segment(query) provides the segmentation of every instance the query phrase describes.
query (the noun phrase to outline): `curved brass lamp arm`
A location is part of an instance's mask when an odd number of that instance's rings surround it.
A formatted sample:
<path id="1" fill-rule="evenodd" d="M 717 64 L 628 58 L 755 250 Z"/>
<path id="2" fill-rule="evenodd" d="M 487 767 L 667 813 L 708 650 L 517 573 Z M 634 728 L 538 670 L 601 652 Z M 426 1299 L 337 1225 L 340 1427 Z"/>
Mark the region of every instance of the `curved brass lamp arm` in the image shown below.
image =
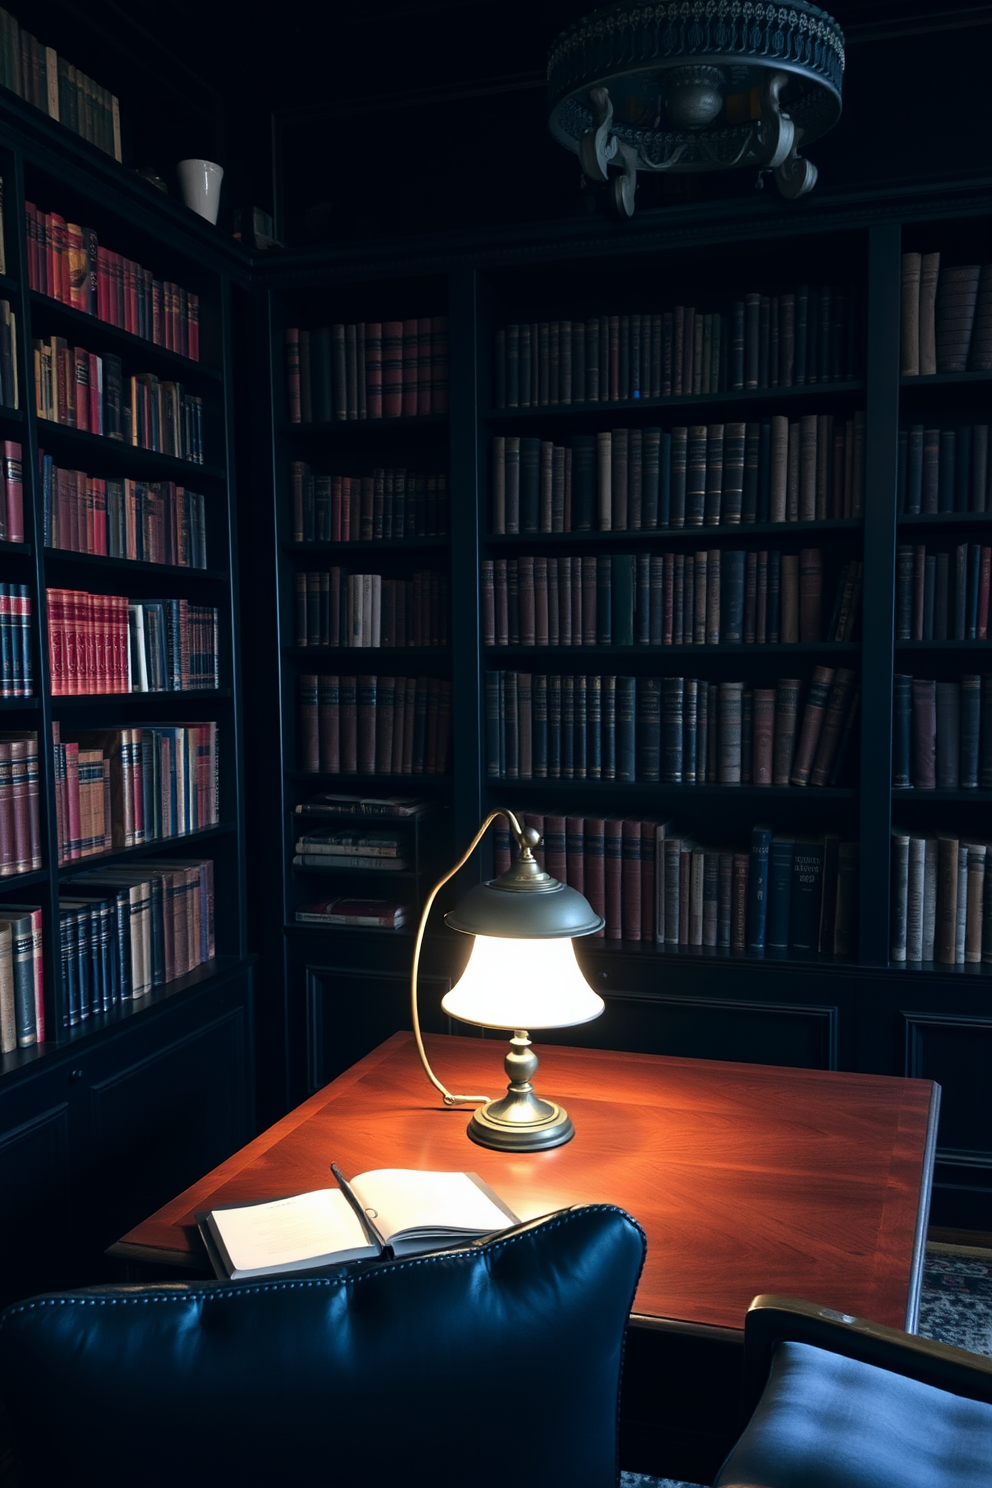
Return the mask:
<path id="1" fill-rule="evenodd" d="M 437 894 L 467 863 L 494 820 L 501 815 L 509 821 L 519 846 L 523 846 L 523 831 L 517 818 L 510 809 L 500 808 L 489 814 L 461 858 L 431 889 L 424 904 L 415 942 L 411 979 L 411 1010 L 414 1035 L 422 1064 L 429 1079 L 442 1096 L 447 1106 L 488 1101 L 489 1096 L 452 1094 L 434 1074 L 427 1057 L 420 1026 L 418 1000 L 419 960 L 428 918 Z"/>

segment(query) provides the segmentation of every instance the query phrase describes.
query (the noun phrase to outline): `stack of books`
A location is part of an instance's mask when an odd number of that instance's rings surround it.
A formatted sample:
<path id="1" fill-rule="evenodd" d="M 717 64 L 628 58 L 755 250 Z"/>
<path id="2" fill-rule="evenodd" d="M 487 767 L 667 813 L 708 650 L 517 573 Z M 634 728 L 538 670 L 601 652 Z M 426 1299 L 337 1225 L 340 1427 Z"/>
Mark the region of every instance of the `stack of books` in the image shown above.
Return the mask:
<path id="1" fill-rule="evenodd" d="M 299 680 L 299 735 L 302 770 L 308 773 L 383 775 L 447 774 L 451 734 L 451 684 L 449 680 L 425 677 L 357 676 L 303 674 Z"/>
<path id="2" fill-rule="evenodd" d="M 896 640 L 987 640 L 989 635 L 990 577 L 992 570 L 992 545 L 973 542 L 949 544 L 938 552 L 924 544 L 899 544 L 896 557 Z"/>
<path id="3" fill-rule="evenodd" d="M 942 429 L 917 423 L 900 430 L 898 450 L 898 511 L 904 515 L 924 515 L 959 512 L 984 513 L 992 508 L 988 451 L 989 425 L 984 423 Z"/>
<path id="4" fill-rule="evenodd" d="M 942 265 L 940 252 L 921 253 L 913 251 L 902 254 L 902 375 L 922 376 L 956 372 L 992 370 L 992 265 Z"/>
<path id="5" fill-rule="evenodd" d="M 204 497 L 170 481 L 154 482 L 91 477 L 85 471 L 58 468 L 51 457 L 39 450 L 43 494 L 46 547 L 147 562 L 206 569 L 206 515 Z"/>
<path id="6" fill-rule="evenodd" d="M 359 475 L 316 475 L 305 461 L 293 461 L 290 465 L 291 529 L 293 542 L 327 541 L 340 542 L 400 539 L 406 537 L 441 537 L 449 535 L 449 511 L 447 475 L 441 472 L 421 472 L 400 468 L 377 467 L 370 473 Z"/>
<path id="7" fill-rule="evenodd" d="M 938 680 L 895 674 L 894 685 L 893 787 L 903 789 L 992 789 L 992 675 L 965 674 L 956 679 Z"/>

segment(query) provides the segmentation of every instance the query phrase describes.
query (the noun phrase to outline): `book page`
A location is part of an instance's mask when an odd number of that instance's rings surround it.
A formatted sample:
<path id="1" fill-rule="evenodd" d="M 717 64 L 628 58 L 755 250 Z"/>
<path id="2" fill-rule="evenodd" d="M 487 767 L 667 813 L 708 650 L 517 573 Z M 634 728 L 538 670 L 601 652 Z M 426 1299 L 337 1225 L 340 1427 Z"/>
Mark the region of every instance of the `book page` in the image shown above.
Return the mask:
<path id="1" fill-rule="evenodd" d="M 401 1169 L 384 1169 L 361 1174 L 352 1181 L 352 1188 L 387 1243 L 391 1243 L 396 1236 L 422 1230 L 432 1234 L 445 1233 L 481 1235 L 506 1228 L 511 1221 L 464 1172 L 429 1172 Z"/>
<path id="2" fill-rule="evenodd" d="M 291 1267 L 346 1251 L 348 1256 L 377 1254 L 354 1211 L 339 1189 L 322 1189 L 267 1203 L 212 1211 L 213 1225 L 226 1250 L 233 1269 L 239 1273 Z"/>

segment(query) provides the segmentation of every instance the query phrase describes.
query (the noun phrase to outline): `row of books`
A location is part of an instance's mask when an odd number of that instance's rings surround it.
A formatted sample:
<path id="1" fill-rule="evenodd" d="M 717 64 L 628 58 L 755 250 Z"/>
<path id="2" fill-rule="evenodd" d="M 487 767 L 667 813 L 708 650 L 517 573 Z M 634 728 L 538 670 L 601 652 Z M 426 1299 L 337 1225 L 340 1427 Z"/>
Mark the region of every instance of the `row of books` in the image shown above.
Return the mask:
<path id="1" fill-rule="evenodd" d="M 898 512 L 903 515 L 921 515 L 960 512 L 984 513 L 992 509 L 989 457 L 989 427 L 987 423 L 960 425 L 948 429 L 928 428 L 921 422 L 900 430 L 898 448 Z"/>
<path id="2" fill-rule="evenodd" d="M 753 644 L 853 640 L 859 613 L 863 565 L 857 560 L 846 560 L 840 572 L 829 622 L 823 626 L 823 549 L 813 548 L 790 554 L 775 550 L 700 550 L 695 553 L 629 554 L 550 558 L 542 555 L 482 561 L 480 567 L 483 639 L 486 646 Z"/>
<path id="3" fill-rule="evenodd" d="M 427 677 L 345 676 L 304 674 L 299 679 L 299 729 L 300 769 L 307 773 L 404 775 L 445 774 L 449 770 L 452 688 L 449 680 Z"/>
<path id="4" fill-rule="evenodd" d="M 992 675 L 965 674 L 956 680 L 936 680 L 896 673 L 894 680 L 893 786 L 897 788 L 940 789 L 992 789 Z"/>
<path id="5" fill-rule="evenodd" d="M 0 1042 L 0 1052 L 8 1053 L 44 1042 L 46 1038 L 43 955 L 42 911 L 40 906 L 4 903 L 0 907 Z"/>
<path id="6" fill-rule="evenodd" d="M 107 323 L 194 360 L 199 361 L 199 296 L 174 282 L 156 279 L 150 269 L 100 244 L 95 229 L 68 222 L 60 214 L 42 211 L 33 202 L 25 201 L 29 288 Z"/>
<path id="7" fill-rule="evenodd" d="M 660 428 L 621 429 L 574 437 L 566 444 L 517 435 L 495 436 L 492 443 L 492 528 L 494 535 L 619 530 L 646 530 L 861 517 L 864 509 L 864 413 L 842 422 L 829 414 L 813 414 L 791 421 L 782 414 L 763 421 Z"/>
<path id="8" fill-rule="evenodd" d="M 3 441 L 0 463 L 0 540 L 20 542 L 25 541 L 23 492 L 23 467 L 22 446 L 18 441 Z"/>
<path id="9" fill-rule="evenodd" d="M 0 697 L 8 698 L 29 697 L 34 696 L 34 669 L 32 635 L 32 601 L 27 584 L 0 583 Z"/>
<path id="10" fill-rule="evenodd" d="M 415 819 L 436 811 L 436 803 L 424 797 L 368 797 L 333 792 L 319 794 L 295 806 L 294 815 L 304 827 L 309 818 L 333 822 L 329 834 L 340 838 L 346 853 L 332 855 L 367 860 L 376 853 L 376 847 L 364 840 L 379 837 L 376 824 L 389 828 L 381 835 L 390 837 L 396 849 L 389 857 L 401 859 L 409 844 L 408 832 Z M 349 895 L 300 905 L 294 912 L 297 922 L 317 925 L 385 929 L 400 929 L 413 915 L 412 905 L 395 898 L 359 898 Z M 315 838 L 315 832 L 305 830 L 298 841 L 297 852 L 304 841 Z M 344 835 L 356 840 L 345 843 Z"/>
<path id="11" fill-rule="evenodd" d="M 92 869 L 64 881 L 59 903 L 61 967 L 66 997 L 64 1023 L 68 1028 L 85 1021 L 89 1016 L 144 997 L 154 989 L 184 975 L 215 956 L 214 907 L 214 863 L 208 859 L 146 859 L 137 867 Z"/>
<path id="12" fill-rule="evenodd" d="M 301 867 L 358 872 L 395 872 L 410 869 L 411 861 L 407 855 L 408 839 L 394 830 L 357 830 L 324 826 L 301 832 L 295 843 L 293 865 Z"/>
<path id="13" fill-rule="evenodd" d="M 582 892 L 607 924 L 601 933 L 606 939 L 654 944 L 671 949 L 695 946 L 758 954 L 794 951 L 851 957 L 855 948 L 857 843 L 841 841 L 840 836 L 802 837 L 775 833 L 766 825 L 754 826 L 748 846 L 703 845 L 672 820 L 519 813 L 522 824 L 540 831 L 543 840 L 535 855 L 552 876 Z M 494 867 L 497 875 L 511 865 L 509 830 L 497 826 L 494 835 Z"/>
<path id="14" fill-rule="evenodd" d="M 44 543 L 50 548 L 200 569 L 207 568 L 205 497 L 171 481 L 152 482 L 94 477 L 83 471 L 58 467 L 52 457 L 39 450 L 44 516 Z"/>
<path id="15" fill-rule="evenodd" d="M 992 547 L 975 543 L 960 543 L 939 552 L 926 545 L 901 544 L 897 546 L 896 569 L 896 640 L 987 640 L 989 632 L 990 576 L 992 572 Z"/>
<path id="16" fill-rule="evenodd" d="M 446 537 L 449 531 L 449 498 L 447 476 L 441 472 L 418 472 L 399 467 L 378 467 L 365 475 L 339 476 L 315 474 L 305 461 L 293 461 L 290 465 L 290 501 L 292 542 L 328 541 L 343 542 L 414 537 Z"/>
<path id="17" fill-rule="evenodd" d="M 122 158 L 118 98 L 19 25 L 18 21 L 5 10 L 0 10 L 0 82 L 16 94 L 120 162 Z"/>
<path id="18" fill-rule="evenodd" d="M 43 865 L 40 823 L 38 734 L 31 731 L 5 731 L 0 736 L 0 879 L 41 869 Z"/>
<path id="19" fill-rule="evenodd" d="M 844 668 L 816 667 L 807 689 L 799 678 L 780 679 L 776 687 L 753 687 L 742 681 L 716 683 L 683 677 L 561 676 L 500 671 L 485 673 L 485 735 L 487 776 L 496 779 L 594 779 L 690 785 L 827 786 L 841 782 L 851 761 L 859 695 L 855 674 Z"/>
<path id="20" fill-rule="evenodd" d="M 923 253 L 912 251 L 902 255 L 901 369 L 904 376 L 933 375 L 937 373 L 992 370 L 992 265 L 941 265 L 939 252 Z"/>
<path id="21" fill-rule="evenodd" d="M 448 406 L 448 319 L 444 316 L 327 326 L 307 331 L 293 327 L 286 331 L 287 416 L 290 423 L 326 423 L 367 418 L 371 419 L 444 413 Z"/>
<path id="22" fill-rule="evenodd" d="M 935 962 L 942 965 L 992 963 L 992 865 L 988 843 L 964 840 L 956 833 L 923 833 L 894 828 L 892 834 L 891 959 L 896 962 Z"/>
<path id="23" fill-rule="evenodd" d="M 298 571 L 294 578 L 296 641 L 298 647 L 378 647 L 447 646 L 449 642 L 449 584 L 445 574 L 417 569 L 409 579 L 385 577 L 379 574 L 357 574 L 336 566 L 324 571 Z"/>
<path id="24" fill-rule="evenodd" d="M 6 298 L 0 298 L 0 405 L 15 409 L 19 407 L 19 393 L 17 363 L 16 324 L 16 313 Z"/>
<path id="25" fill-rule="evenodd" d="M 47 589 L 51 689 L 54 696 L 214 689 L 219 686 L 219 616 L 216 608 L 194 605 L 183 599 L 129 601 L 126 596 L 97 594 L 74 590 Z"/>
<path id="26" fill-rule="evenodd" d="M 497 330 L 495 349 L 495 399 L 497 408 L 551 406 L 711 394 L 725 391 L 794 386 L 850 380 L 858 375 L 857 296 L 851 288 L 801 285 L 793 292 L 770 296 L 754 292 L 732 302 L 729 313 L 706 313 L 688 305 L 653 314 L 606 314 L 588 319 L 513 323 Z"/>
<path id="27" fill-rule="evenodd" d="M 215 722 L 137 726 L 80 732 L 62 732 L 59 722 L 53 724 L 59 864 L 116 848 L 126 848 L 205 829 L 219 822 L 217 727 Z"/>
<path id="28" fill-rule="evenodd" d="M 203 399 L 198 395 L 187 392 L 179 382 L 162 381 L 153 373 L 143 373 L 124 378 L 120 358 L 111 354 L 99 356 L 68 344 L 62 336 L 32 341 L 37 416 L 67 427 L 80 429 L 136 447 L 203 464 Z"/>

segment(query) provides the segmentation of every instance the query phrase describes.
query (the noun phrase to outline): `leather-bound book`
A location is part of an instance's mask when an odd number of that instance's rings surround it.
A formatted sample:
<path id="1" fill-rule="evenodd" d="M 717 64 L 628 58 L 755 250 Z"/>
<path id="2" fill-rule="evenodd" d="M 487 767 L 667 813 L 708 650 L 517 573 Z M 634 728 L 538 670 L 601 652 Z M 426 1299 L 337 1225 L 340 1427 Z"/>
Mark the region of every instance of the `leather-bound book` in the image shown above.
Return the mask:
<path id="1" fill-rule="evenodd" d="M 893 789 L 906 789 L 913 785 L 911 769 L 912 709 L 913 677 L 898 673 L 894 675 L 893 696 L 893 758 L 892 781 Z"/>
<path id="2" fill-rule="evenodd" d="M 890 944 L 890 959 L 895 962 L 905 962 L 907 949 L 907 925 L 909 846 L 909 833 L 894 828 L 891 835 Z"/>
<path id="3" fill-rule="evenodd" d="M 718 686 L 717 755 L 717 779 L 719 784 L 736 785 L 741 783 L 742 700 L 744 688 L 743 682 L 721 682 Z"/>
<path id="4" fill-rule="evenodd" d="M 979 782 L 979 767 L 981 704 L 981 676 L 974 674 L 967 674 L 960 677 L 960 723 L 959 728 L 960 764 L 960 777 L 959 784 L 961 789 L 977 789 Z"/>
<path id="5" fill-rule="evenodd" d="M 957 789 L 960 783 L 960 755 L 961 691 L 959 683 L 951 681 L 936 681 L 936 782 L 938 788 Z"/>
<path id="6" fill-rule="evenodd" d="M 635 819 L 624 819 L 621 824 L 621 873 L 622 883 L 621 906 L 621 939 L 639 942 L 641 938 L 642 904 L 641 857 L 642 841 L 642 822 Z"/>
<path id="7" fill-rule="evenodd" d="M 941 835 L 938 839 L 938 870 L 936 960 L 939 964 L 955 965 L 956 936 L 958 912 L 958 864 L 960 843 L 958 838 Z"/>
<path id="8" fill-rule="evenodd" d="M 934 375 L 937 370 L 935 311 L 940 264 L 940 253 L 928 253 L 921 256 L 919 287 L 919 375 Z"/>
<path id="9" fill-rule="evenodd" d="M 918 789 L 935 789 L 937 782 L 937 704 L 936 683 L 933 679 L 913 678 L 911 693 L 912 720 L 911 725 L 911 784 Z"/>
<path id="10" fill-rule="evenodd" d="M 801 549 L 799 557 L 799 641 L 805 643 L 819 642 L 822 638 L 822 601 L 823 571 L 822 550 L 818 548 Z"/>
<path id="11" fill-rule="evenodd" d="M 685 523 L 686 527 L 701 527 L 704 523 L 706 503 L 707 454 L 707 425 L 698 425 L 689 427 L 686 448 Z"/>
<path id="12" fill-rule="evenodd" d="M 917 252 L 907 252 L 902 255 L 901 304 L 901 371 L 904 376 L 920 375 L 920 296 L 921 254 Z"/>
<path id="13" fill-rule="evenodd" d="M 707 429 L 705 452 L 706 465 L 704 505 L 704 521 L 706 526 L 718 526 L 723 518 L 722 506 L 723 501 L 725 429 L 724 424 L 710 424 Z"/>
<path id="14" fill-rule="evenodd" d="M 673 428 L 671 436 L 671 499 L 670 526 L 675 529 L 683 529 L 686 525 L 688 436 L 688 428 L 683 426 Z"/>
<path id="15" fill-rule="evenodd" d="M 976 309 L 968 360 L 968 369 L 974 371 L 992 371 L 992 263 L 982 267 L 979 279 Z"/>
<path id="16" fill-rule="evenodd" d="M 761 294 L 751 293 L 745 296 L 744 305 L 744 387 L 748 389 L 757 389 L 759 385 L 760 368 Z"/>
<path id="17" fill-rule="evenodd" d="M 314 674 L 301 674 L 299 681 L 299 703 L 298 707 L 299 727 L 299 754 L 301 770 L 308 773 L 319 773 L 320 767 L 318 725 L 318 677 Z"/>
<path id="18" fill-rule="evenodd" d="M 799 696 L 801 685 L 800 679 L 780 679 L 776 691 L 772 778 L 773 785 L 789 785 L 795 748 Z"/>
<path id="19" fill-rule="evenodd" d="M 753 740 L 752 765 L 753 783 L 757 786 L 770 786 L 773 782 L 774 741 L 776 704 L 776 689 L 755 688 L 753 695 Z"/>
<path id="20" fill-rule="evenodd" d="M 800 571 L 799 556 L 795 554 L 781 554 L 781 619 L 780 638 L 783 643 L 796 643 L 800 640 L 799 629 L 799 575 Z"/>
<path id="21" fill-rule="evenodd" d="M 606 939 L 620 940 L 622 936 L 622 879 L 623 863 L 622 820 L 618 818 L 605 818 L 604 823 L 604 858 Z"/>
<path id="22" fill-rule="evenodd" d="M 936 323 L 936 372 L 958 372 L 966 370 L 976 309 L 980 266 L 976 265 L 962 265 L 945 268 L 941 271 L 937 288 L 935 315 Z"/>
<path id="23" fill-rule="evenodd" d="M 403 413 L 404 345 L 404 323 L 400 321 L 383 321 L 382 326 L 382 409 L 384 418 L 398 417 Z M 512 360 L 508 365 L 512 377 Z M 512 384 L 509 395 L 512 399 Z"/>
<path id="24" fill-rule="evenodd" d="M 834 669 L 826 667 L 815 667 L 805 706 L 790 778 L 791 785 L 808 786 L 822 733 L 832 684 L 834 679 Z"/>
<path id="25" fill-rule="evenodd" d="M 582 890 L 594 912 L 602 918 L 606 918 L 605 855 L 605 819 L 587 816 L 584 820 L 584 881 Z M 593 933 L 601 939 L 605 934 L 605 928 Z"/>

